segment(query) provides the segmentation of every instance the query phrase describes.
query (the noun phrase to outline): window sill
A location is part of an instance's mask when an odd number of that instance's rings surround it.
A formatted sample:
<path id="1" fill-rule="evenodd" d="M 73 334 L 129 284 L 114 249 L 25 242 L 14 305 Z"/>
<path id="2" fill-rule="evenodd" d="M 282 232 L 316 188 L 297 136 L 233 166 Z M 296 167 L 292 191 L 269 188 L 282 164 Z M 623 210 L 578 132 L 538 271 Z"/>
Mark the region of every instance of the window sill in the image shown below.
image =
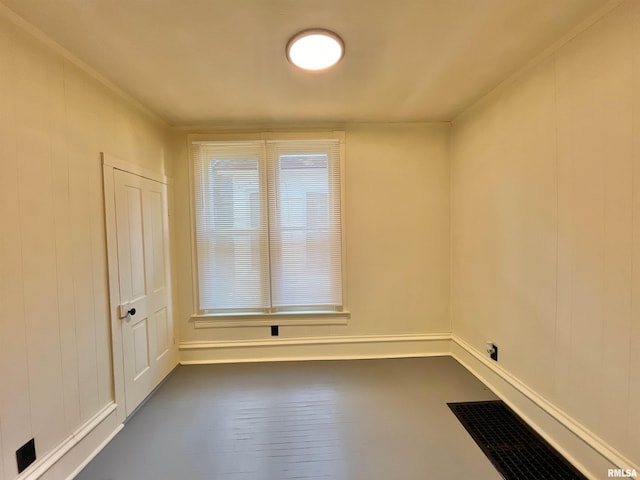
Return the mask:
<path id="1" fill-rule="evenodd" d="M 195 314 L 190 317 L 195 329 L 213 328 L 269 326 L 273 325 L 284 326 L 334 325 L 346 325 L 351 314 L 347 311 L 339 312 L 292 312 L 270 313 L 230 314 Z"/>

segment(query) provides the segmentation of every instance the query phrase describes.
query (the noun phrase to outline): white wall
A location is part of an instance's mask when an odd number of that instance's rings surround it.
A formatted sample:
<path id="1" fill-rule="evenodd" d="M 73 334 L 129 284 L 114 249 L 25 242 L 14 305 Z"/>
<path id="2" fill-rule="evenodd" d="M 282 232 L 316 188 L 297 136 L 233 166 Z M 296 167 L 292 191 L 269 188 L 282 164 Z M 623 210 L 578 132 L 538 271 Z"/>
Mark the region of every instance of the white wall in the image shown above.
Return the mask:
<path id="1" fill-rule="evenodd" d="M 345 211 L 347 286 L 347 307 L 352 314 L 347 326 L 281 326 L 280 339 L 314 337 L 359 337 L 375 335 L 427 334 L 450 331 L 448 314 L 449 262 L 449 171 L 447 158 L 449 125 L 354 125 L 346 127 L 346 190 Z M 176 219 L 178 267 L 180 337 L 182 342 L 239 341 L 269 339 L 269 327 L 258 327 L 195 329 L 189 318 L 194 312 L 193 303 L 189 201 L 186 141 L 184 136 L 180 141 L 179 160 L 175 167 Z M 216 359 L 215 352 L 202 358 Z M 265 353 L 256 351 L 257 359 Z"/>
<path id="2" fill-rule="evenodd" d="M 135 108 L 19 28 L 0 11 L 0 410 L 0 479 L 16 478 L 15 450 L 33 436 L 40 459 L 113 399 L 112 384 L 105 241 L 100 151 L 166 174 L 166 127 Z"/>
<path id="3" fill-rule="evenodd" d="M 543 61 L 478 104 L 454 123 L 452 138 L 452 331 L 481 352 L 486 340 L 492 340 L 501 348 L 499 365 L 618 452 L 640 465 L 640 162 L 640 2 L 628 0 Z"/>

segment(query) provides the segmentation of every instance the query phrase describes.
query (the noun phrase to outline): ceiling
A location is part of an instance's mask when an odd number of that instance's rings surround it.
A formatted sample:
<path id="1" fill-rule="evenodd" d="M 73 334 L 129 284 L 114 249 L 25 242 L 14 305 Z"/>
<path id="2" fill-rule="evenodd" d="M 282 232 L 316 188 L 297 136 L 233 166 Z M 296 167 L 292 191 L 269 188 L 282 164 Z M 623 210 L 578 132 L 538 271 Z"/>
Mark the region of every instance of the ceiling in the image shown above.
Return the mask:
<path id="1" fill-rule="evenodd" d="M 609 0 L 112 0 L 0 0 L 9 8 L 172 125 L 215 125 L 348 122 L 448 121 L 600 7 Z M 291 35 L 308 27 L 326 27 L 338 33 L 346 43 L 346 54 L 342 62 L 329 71 L 312 73 L 299 71 L 286 60 L 284 48 Z"/>

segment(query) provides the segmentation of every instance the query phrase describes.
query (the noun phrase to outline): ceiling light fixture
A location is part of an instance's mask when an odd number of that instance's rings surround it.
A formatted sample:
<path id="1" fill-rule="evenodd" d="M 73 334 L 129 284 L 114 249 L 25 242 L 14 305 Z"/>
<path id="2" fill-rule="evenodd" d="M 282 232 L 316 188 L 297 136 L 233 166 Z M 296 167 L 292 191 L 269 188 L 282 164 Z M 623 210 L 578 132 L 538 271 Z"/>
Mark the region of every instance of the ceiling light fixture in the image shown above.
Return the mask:
<path id="1" fill-rule="evenodd" d="M 326 69 L 334 65 L 340 61 L 344 55 L 344 43 L 338 35 L 328 30 L 320 29 L 311 29 L 300 32 L 292 37 L 287 44 L 286 51 L 288 60 L 299 68 L 312 71 L 317 71 Z"/>

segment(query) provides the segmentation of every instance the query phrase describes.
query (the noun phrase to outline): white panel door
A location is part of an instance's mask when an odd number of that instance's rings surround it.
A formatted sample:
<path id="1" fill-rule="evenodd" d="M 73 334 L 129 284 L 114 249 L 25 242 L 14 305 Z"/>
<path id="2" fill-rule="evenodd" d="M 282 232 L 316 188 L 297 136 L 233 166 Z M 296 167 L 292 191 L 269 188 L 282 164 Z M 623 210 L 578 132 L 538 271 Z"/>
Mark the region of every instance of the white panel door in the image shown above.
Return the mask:
<path id="1" fill-rule="evenodd" d="M 167 185 L 123 171 L 114 170 L 118 266 L 122 327 L 126 414 L 130 415 L 133 411 L 174 367 L 171 349 L 173 342 L 173 326 L 170 301 L 167 196 Z"/>

